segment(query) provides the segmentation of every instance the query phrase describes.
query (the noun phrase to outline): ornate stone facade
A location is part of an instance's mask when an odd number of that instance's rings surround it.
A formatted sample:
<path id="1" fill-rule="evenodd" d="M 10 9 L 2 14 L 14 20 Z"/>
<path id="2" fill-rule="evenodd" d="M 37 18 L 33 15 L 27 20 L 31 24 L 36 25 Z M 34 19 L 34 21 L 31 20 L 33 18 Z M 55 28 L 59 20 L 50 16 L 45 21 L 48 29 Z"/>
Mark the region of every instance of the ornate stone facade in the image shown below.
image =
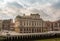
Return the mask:
<path id="1" fill-rule="evenodd" d="M 17 16 L 15 20 L 15 30 L 16 32 L 25 33 L 35 33 L 42 32 L 42 27 L 43 25 L 42 24 L 43 20 L 41 19 L 39 14 L 32 14 L 29 16 L 24 16 L 26 15 L 22 16 Z"/>

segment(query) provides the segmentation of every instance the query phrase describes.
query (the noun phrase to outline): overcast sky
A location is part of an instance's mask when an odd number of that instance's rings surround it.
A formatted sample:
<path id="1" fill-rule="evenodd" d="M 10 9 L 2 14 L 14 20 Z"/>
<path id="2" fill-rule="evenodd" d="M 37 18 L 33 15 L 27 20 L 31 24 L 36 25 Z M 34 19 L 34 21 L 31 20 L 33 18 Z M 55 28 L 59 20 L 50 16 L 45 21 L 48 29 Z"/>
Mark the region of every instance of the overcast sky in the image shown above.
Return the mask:
<path id="1" fill-rule="evenodd" d="M 0 0 L 0 19 L 6 19 L 13 18 L 14 20 L 15 16 L 19 15 L 23 15 L 25 13 L 27 15 L 29 15 L 31 13 L 39 13 L 42 19 L 47 20 L 52 20 L 50 21 L 59 20 L 60 18 L 60 0 Z"/>

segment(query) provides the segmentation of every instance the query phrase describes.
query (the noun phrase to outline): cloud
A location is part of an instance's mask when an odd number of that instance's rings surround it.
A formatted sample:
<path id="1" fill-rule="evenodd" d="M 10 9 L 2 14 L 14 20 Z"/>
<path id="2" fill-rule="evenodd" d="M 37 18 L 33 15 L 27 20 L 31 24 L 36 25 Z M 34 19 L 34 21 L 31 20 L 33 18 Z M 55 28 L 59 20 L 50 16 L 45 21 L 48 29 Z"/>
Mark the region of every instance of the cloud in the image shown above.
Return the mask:
<path id="1" fill-rule="evenodd" d="M 11 2 L 13 3 L 7 3 L 9 7 L 10 6 L 19 8 L 23 8 L 23 6 L 16 2 Z"/>
<path id="2" fill-rule="evenodd" d="M 15 18 L 16 15 L 21 15 L 25 13 L 27 15 L 29 15 L 31 13 L 38 13 L 42 16 L 40 17 L 43 18 L 45 20 L 52 20 L 50 21 L 55 20 L 56 20 L 60 19 L 60 13 L 59 15 L 60 11 L 60 0 L 0 0 L 0 6 L 1 4 L 0 9 L 0 15 L 1 17 L 5 18 L 9 17 L 7 18 Z M 6 15 L 7 17 L 5 17 Z M 2 15 L 3 16 L 1 16 L 1 15 Z M 13 17 L 11 17 L 11 16 L 12 16 Z"/>
<path id="3" fill-rule="evenodd" d="M 56 2 L 58 3 L 53 4 L 53 7 L 56 9 L 60 9 L 60 1 Z"/>

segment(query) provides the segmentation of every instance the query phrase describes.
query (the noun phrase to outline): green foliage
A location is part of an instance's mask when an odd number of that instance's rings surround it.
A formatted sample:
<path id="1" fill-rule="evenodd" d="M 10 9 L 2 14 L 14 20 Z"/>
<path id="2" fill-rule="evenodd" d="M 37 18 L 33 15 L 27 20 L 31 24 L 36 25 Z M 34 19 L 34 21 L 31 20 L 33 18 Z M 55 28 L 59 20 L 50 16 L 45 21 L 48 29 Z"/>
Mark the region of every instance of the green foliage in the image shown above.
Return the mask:
<path id="1" fill-rule="evenodd" d="M 60 41 L 60 38 L 54 38 L 53 39 L 49 39 L 37 40 L 33 40 L 36 41 Z"/>

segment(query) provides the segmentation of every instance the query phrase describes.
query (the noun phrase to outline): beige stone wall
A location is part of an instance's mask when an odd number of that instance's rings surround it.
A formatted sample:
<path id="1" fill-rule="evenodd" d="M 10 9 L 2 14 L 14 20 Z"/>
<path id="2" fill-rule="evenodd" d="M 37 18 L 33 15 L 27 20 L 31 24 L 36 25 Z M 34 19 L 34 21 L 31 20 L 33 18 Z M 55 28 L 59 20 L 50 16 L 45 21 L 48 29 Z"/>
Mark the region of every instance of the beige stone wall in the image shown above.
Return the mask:
<path id="1" fill-rule="evenodd" d="M 19 31 L 23 33 L 27 32 L 26 33 L 38 33 L 38 32 L 42 32 L 42 23 L 43 23 L 43 20 L 42 19 L 41 20 L 39 15 L 36 16 L 36 15 L 29 16 L 29 18 L 28 17 L 27 18 L 26 17 L 24 18 L 22 17 L 22 18 L 16 18 L 16 20 L 15 20 L 15 28 L 16 30 L 15 31 L 19 32 Z M 30 17 L 32 17 L 30 18 Z M 19 30 L 20 29 L 20 30 Z"/>
<path id="2" fill-rule="evenodd" d="M 19 24 L 20 22 L 20 26 L 27 27 L 42 27 L 42 20 L 35 20 L 31 19 L 33 20 L 27 19 L 28 20 L 22 19 L 21 18 Z"/>

